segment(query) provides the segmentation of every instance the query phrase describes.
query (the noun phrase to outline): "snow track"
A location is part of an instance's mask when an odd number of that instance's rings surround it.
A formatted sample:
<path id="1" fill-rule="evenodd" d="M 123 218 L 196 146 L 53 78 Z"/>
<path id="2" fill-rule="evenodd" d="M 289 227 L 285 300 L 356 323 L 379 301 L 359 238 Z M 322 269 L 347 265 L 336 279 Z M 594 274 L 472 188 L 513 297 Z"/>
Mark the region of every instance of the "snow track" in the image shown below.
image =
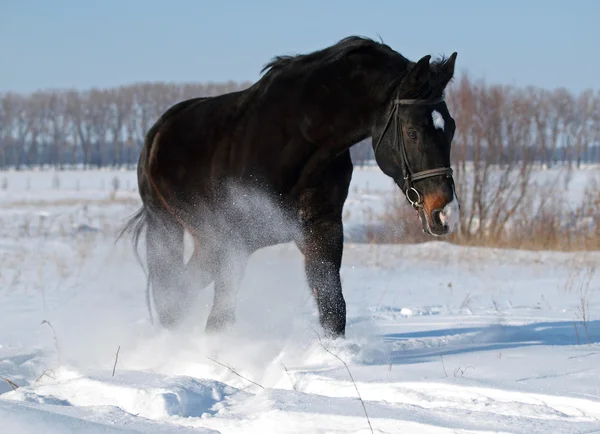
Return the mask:
<path id="1" fill-rule="evenodd" d="M 21 414 L 31 409 L 34 422 L 51 428 L 53 424 L 100 432 L 138 432 L 142 425 L 153 432 L 169 432 L 167 427 L 186 427 L 205 430 L 201 432 L 244 433 L 278 432 L 283 434 L 300 432 L 321 433 L 368 433 L 369 428 L 353 384 L 317 374 L 300 374 L 295 380 L 296 391 L 270 388 L 263 390 L 254 387 L 251 394 L 212 380 L 201 380 L 188 377 L 167 377 L 155 374 L 138 372 L 124 372 L 114 378 L 88 378 L 64 372 L 61 378 L 43 385 L 20 388 L 4 395 L 0 403 L 0 412 L 5 411 L 18 423 Z M 600 427 L 600 401 L 595 400 L 464 385 L 453 382 L 424 382 L 379 383 L 358 381 L 356 385 L 360 391 L 375 432 L 479 433 L 490 432 L 535 433 L 551 432 L 557 433 L 592 432 Z M 135 427 L 131 430 L 112 426 L 115 421 L 127 421 Z"/>

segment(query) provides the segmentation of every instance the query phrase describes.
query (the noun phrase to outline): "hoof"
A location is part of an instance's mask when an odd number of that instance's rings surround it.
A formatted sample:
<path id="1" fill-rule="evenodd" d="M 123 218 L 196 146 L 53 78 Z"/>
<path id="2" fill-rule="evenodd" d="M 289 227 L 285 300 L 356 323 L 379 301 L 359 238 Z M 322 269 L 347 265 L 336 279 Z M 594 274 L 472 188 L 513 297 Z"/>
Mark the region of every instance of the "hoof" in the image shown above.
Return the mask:
<path id="1" fill-rule="evenodd" d="M 207 333 L 217 333 L 222 332 L 233 326 L 235 322 L 235 316 L 233 312 L 224 312 L 222 313 L 209 315 L 205 329 Z"/>

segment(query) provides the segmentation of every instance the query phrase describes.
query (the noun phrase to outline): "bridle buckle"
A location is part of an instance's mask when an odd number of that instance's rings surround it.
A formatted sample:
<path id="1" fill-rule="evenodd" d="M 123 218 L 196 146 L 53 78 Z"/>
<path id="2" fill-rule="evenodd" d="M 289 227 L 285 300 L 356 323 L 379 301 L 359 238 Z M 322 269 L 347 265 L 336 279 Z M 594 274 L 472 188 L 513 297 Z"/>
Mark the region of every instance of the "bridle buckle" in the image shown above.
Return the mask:
<path id="1" fill-rule="evenodd" d="M 406 190 L 405 195 L 411 206 L 415 209 L 421 208 L 423 206 L 422 199 L 422 198 L 419 192 L 414 187 L 410 187 L 410 188 Z"/>

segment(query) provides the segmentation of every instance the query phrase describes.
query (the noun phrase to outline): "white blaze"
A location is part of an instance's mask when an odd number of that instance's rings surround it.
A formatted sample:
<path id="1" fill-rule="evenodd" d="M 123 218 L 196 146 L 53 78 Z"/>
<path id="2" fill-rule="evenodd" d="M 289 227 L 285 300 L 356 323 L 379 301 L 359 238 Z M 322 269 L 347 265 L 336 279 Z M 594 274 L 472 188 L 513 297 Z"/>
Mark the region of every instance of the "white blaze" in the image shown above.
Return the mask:
<path id="1" fill-rule="evenodd" d="M 436 110 L 435 109 L 432 113 L 433 125 L 434 123 L 435 128 L 439 129 L 444 130 L 445 124 L 443 116 Z"/>
<path id="2" fill-rule="evenodd" d="M 452 201 L 446 205 L 442 211 L 439 216 L 440 220 L 444 225 L 448 227 L 449 232 L 453 232 L 455 229 L 459 221 L 460 214 L 458 200 L 454 194 Z"/>

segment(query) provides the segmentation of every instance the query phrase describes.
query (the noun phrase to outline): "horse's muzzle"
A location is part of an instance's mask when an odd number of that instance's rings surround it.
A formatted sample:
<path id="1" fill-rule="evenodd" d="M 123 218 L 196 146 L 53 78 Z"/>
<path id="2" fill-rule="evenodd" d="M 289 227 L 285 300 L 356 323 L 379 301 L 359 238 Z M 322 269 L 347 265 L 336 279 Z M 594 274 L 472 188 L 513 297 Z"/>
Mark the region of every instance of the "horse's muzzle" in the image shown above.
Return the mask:
<path id="1" fill-rule="evenodd" d="M 419 217 L 423 226 L 424 232 L 435 236 L 441 236 L 450 234 L 454 232 L 458 226 L 460 215 L 460 209 L 458 201 L 454 193 L 451 200 L 442 205 L 438 200 L 435 207 L 427 207 L 427 197 L 425 200 L 426 206 L 419 209 Z"/>

